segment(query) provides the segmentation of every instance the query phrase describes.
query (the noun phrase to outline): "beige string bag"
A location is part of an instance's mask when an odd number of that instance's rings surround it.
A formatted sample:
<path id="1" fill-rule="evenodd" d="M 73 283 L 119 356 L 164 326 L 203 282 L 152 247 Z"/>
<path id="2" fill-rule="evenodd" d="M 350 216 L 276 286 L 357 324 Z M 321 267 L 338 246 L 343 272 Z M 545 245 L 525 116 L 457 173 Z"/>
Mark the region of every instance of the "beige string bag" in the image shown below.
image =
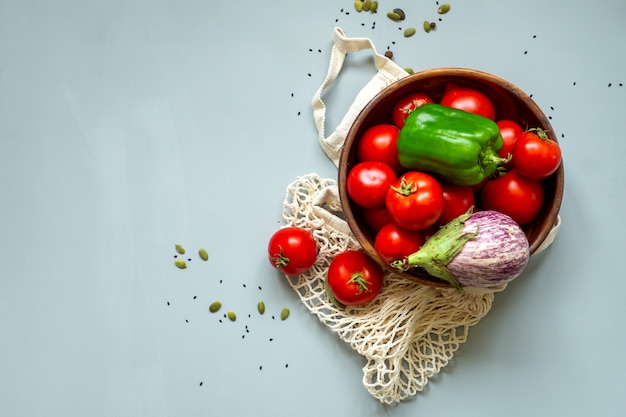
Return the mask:
<path id="1" fill-rule="evenodd" d="M 347 249 L 359 249 L 359 245 L 342 216 L 337 186 L 335 179 L 323 179 L 314 173 L 296 179 L 287 189 L 283 213 L 287 225 L 300 227 L 312 232 L 318 243 L 319 255 L 316 263 L 308 272 L 288 280 L 305 306 L 323 323 L 365 359 L 362 383 L 371 395 L 383 403 L 397 403 L 422 391 L 431 377 L 439 373 L 467 338 L 470 327 L 478 323 L 490 310 L 495 293 L 504 290 L 506 285 L 486 289 L 468 288 L 461 295 L 455 289 L 426 286 L 408 280 L 392 273 L 386 273 L 384 286 L 376 299 L 367 305 L 342 309 L 335 306 L 326 295 L 325 280 L 327 269 L 334 256 Z M 409 74 L 387 58 L 377 53 L 371 41 L 365 38 L 347 38 L 341 29 L 336 28 L 327 78 L 312 99 L 313 112 L 321 146 L 330 158 L 337 164 L 346 135 L 357 114 L 380 89 Z M 324 132 L 325 106 L 321 98 L 322 92 L 337 78 L 347 53 L 366 49 L 372 50 L 377 73 L 359 93 L 335 131 L 326 138 Z M 538 252 L 550 244 L 558 231 L 558 224 L 552 231 Z"/>

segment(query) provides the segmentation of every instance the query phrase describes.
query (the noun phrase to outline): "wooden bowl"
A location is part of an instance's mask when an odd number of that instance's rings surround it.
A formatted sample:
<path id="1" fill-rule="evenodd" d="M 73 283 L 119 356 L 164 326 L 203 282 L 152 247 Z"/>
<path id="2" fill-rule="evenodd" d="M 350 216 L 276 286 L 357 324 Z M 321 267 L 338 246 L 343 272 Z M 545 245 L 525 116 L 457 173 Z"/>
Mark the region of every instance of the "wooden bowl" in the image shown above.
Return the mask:
<path id="1" fill-rule="evenodd" d="M 549 132 L 551 138 L 558 141 L 557 136 L 548 119 L 534 101 L 518 87 L 496 76 L 476 70 L 460 68 L 437 68 L 413 74 L 399 80 L 384 89 L 367 104 L 357 117 L 347 135 L 340 159 L 338 177 L 338 185 L 342 208 L 346 219 L 353 233 L 365 252 L 382 265 L 396 273 L 398 273 L 380 259 L 374 247 L 375 231 L 367 225 L 362 216 L 360 208 L 349 200 L 346 189 L 346 177 L 351 168 L 355 165 L 358 142 L 365 131 L 374 124 L 391 123 L 391 114 L 394 103 L 406 94 L 413 92 L 424 92 L 431 96 L 435 102 L 439 102 L 442 96 L 445 84 L 449 82 L 479 90 L 490 98 L 496 110 L 496 120 L 508 119 L 516 121 L 523 127 L 539 127 Z M 564 185 L 564 169 L 562 164 L 556 172 L 544 180 L 545 194 L 543 205 L 537 217 L 523 228 L 529 241 L 531 254 L 537 250 L 555 223 L 560 209 Z M 447 282 L 431 276 L 421 270 L 415 269 L 400 274 L 407 278 L 426 285 L 446 287 L 451 286 Z"/>

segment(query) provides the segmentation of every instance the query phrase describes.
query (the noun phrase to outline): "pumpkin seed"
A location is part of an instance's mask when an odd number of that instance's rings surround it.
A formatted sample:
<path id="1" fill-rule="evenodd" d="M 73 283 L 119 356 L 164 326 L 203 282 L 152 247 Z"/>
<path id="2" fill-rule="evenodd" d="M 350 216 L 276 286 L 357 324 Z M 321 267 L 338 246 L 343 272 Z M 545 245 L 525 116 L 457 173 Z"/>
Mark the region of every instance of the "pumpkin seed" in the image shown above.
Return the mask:
<path id="1" fill-rule="evenodd" d="M 371 7 L 371 0 L 365 0 L 363 3 L 362 7 L 363 11 L 370 11 Z"/>
<path id="2" fill-rule="evenodd" d="M 396 22 L 401 20 L 401 16 L 394 12 L 388 12 L 387 15 L 388 18 Z"/>
<path id="3" fill-rule="evenodd" d="M 180 259 L 176 259 L 174 262 L 175 265 L 180 269 L 185 269 L 187 266 L 186 262 L 184 260 Z"/>
<path id="4" fill-rule="evenodd" d="M 363 2 L 360 0 L 355 0 L 354 5 L 357 12 L 361 12 L 363 9 Z"/>
<path id="5" fill-rule="evenodd" d="M 411 68 L 408 67 L 403 69 L 409 74 L 414 74 L 414 70 Z"/>
<path id="6" fill-rule="evenodd" d="M 223 304 L 219 301 L 214 301 L 216 302 L 211 303 L 209 307 L 209 311 L 212 313 L 219 311 L 222 305 Z"/>
<path id="7" fill-rule="evenodd" d="M 260 314 L 264 314 L 265 310 L 265 305 L 263 301 L 259 301 L 261 302 L 258 302 L 257 307 L 258 311 Z"/>
<path id="8" fill-rule="evenodd" d="M 412 36 L 416 33 L 416 29 L 411 27 L 412 28 L 407 28 L 404 32 L 404 37 L 410 37 Z"/>
<path id="9" fill-rule="evenodd" d="M 376 13 L 378 8 L 378 1 L 375 0 L 371 2 L 370 11 L 372 13 Z"/>
<path id="10" fill-rule="evenodd" d="M 234 311 L 230 310 L 227 313 L 227 317 L 232 321 L 236 321 L 236 315 Z"/>
<path id="11" fill-rule="evenodd" d="M 429 33 L 431 31 L 431 27 L 430 22 L 426 21 L 424 21 L 423 27 L 425 31 L 425 32 Z"/>
<path id="12" fill-rule="evenodd" d="M 199 256 L 202 260 L 207 261 L 209 257 L 207 252 L 206 249 L 202 248 L 200 248 L 198 252 Z"/>
<path id="13" fill-rule="evenodd" d="M 439 14 L 443 14 L 447 13 L 450 9 L 451 8 L 450 4 L 443 4 L 438 8 L 438 12 Z"/>
<path id="14" fill-rule="evenodd" d="M 393 11 L 395 13 L 399 16 L 399 20 L 405 20 L 405 14 L 403 10 L 399 8 L 394 8 Z"/>
<path id="15" fill-rule="evenodd" d="M 288 317 L 290 313 L 290 310 L 286 307 L 282 309 L 280 315 L 281 320 L 286 320 Z"/>
<path id="16" fill-rule="evenodd" d="M 183 246 L 179 244 L 175 244 L 175 250 L 180 254 L 185 254 L 185 250 Z"/>

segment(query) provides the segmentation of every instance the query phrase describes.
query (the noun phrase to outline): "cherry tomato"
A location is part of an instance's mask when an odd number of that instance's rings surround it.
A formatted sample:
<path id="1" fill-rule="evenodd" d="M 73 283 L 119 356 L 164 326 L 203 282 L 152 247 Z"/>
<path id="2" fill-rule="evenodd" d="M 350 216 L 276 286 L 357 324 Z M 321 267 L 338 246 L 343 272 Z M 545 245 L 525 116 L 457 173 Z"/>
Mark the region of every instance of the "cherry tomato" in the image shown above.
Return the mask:
<path id="1" fill-rule="evenodd" d="M 362 136 L 357 146 L 357 160 L 361 162 L 366 161 L 377 161 L 385 163 L 391 167 L 394 171 L 399 172 L 402 168 L 398 159 L 398 153 L 396 145 L 399 132 L 398 128 L 389 124 L 378 124 L 367 129 Z"/>
<path id="2" fill-rule="evenodd" d="M 453 83 L 447 83 L 444 89 L 444 94 L 439 104 L 446 106 L 466 111 L 470 113 L 477 114 L 492 120 L 495 120 L 495 110 L 493 105 L 489 98 L 484 94 L 474 89 L 459 86 Z"/>
<path id="3" fill-rule="evenodd" d="M 268 246 L 268 258 L 271 264 L 278 270 L 289 276 L 293 276 L 301 274 L 307 271 L 316 261 L 318 250 L 316 241 L 312 235 L 307 231 L 301 228 L 291 227 L 285 227 L 277 231 L 271 236 Z"/>
<path id="4" fill-rule="evenodd" d="M 557 142 L 549 138 L 545 131 L 538 129 L 524 132 L 516 142 L 513 151 L 513 164 L 520 174 L 529 178 L 536 179 L 542 179 L 548 177 L 557 170 L 561 162 L 561 150 Z"/>
<path id="5" fill-rule="evenodd" d="M 392 123 L 399 128 L 403 128 L 407 115 L 421 105 L 434 102 L 430 96 L 421 92 L 413 92 L 401 97 L 393 107 L 392 112 Z"/>
<path id="6" fill-rule="evenodd" d="M 424 229 L 434 224 L 442 213 L 444 204 L 443 192 L 439 183 L 431 176 L 421 172 L 411 171 L 404 174 L 388 189 L 385 201 L 386 208 L 394 222 L 399 226 L 412 231 L 416 231 Z"/>
<path id="7" fill-rule="evenodd" d="M 512 154 L 513 148 L 516 141 L 522 135 L 523 131 L 522 127 L 516 122 L 508 119 L 504 119 L 497 122 L 496 123 L 500 129 L 500 133 L 503 139 L 503 146 L 499 152 L 498 151 L 498 156 L 505 158 Z"/>
<path id="8" fill-rule="evenodd" d="M 334 257 L 329 266 L 327 274 L 327 282 L 328 286 L 336 300 L 344 305 L 353 306 L 366 304 L 373 300 L 381 290 L 384 278 L 384 272 L 381 266 L 363 252 L 356 250 L 347 250 Z"/>
<path id="9" fill-rule="evenodd" d="M 370 227 L 376 231 L 378 231 L 387 224 L 392 222 L 391 216 L 389 214 L 385 206 L 373 208 L 365 209 L 362 210 L 363 219 Z"/>
<path id="10" fill-rule="evenodd" d="M 530 179 L 521 175 L 515 168 L 499 178 L 493 179 L 486 184 L 483 189 L 481 195 L 481 205 L 483 209 L 499 211 L 509 216 L 521 226 L 530 222 L 536 217 L 540 210 L 544 199 L 544 190 L 543 183 L 539 180 Z"/>
<path id="11" fill-rule="evenodd" d="M 350 198 L 358 205 L 365 208 L 372 208 L 379 207 L 384 205 L 387 191 L 397 178 L 395 171 L 388 165 L 381 162 L 370 161 L 366 162 L 360 162 L 350 169 L 346 181 L 346 190 Z"/>
<path id="12" fill-rule="evenodd" d="M 378 254 L 383 261 L 388 264 L 398 259 L 403 259 L 407 256 L 419 250 L 424 242 L 424 238 L 420 232 L 410 231 L 401 228 L 394 223 L 389 223 L 380 229 L 375 238 L 375 248 Z"/>
<path id="13" fill-rule="evenodd" d="M 475 204 L 474 191 L 473 186 L 461 186 L 446 184 L 441 184 L 444 200 L 444 205 L 443 210 L 437 222 L 440 225 L 444 225 L 461 215 L 467 212 Z"/>

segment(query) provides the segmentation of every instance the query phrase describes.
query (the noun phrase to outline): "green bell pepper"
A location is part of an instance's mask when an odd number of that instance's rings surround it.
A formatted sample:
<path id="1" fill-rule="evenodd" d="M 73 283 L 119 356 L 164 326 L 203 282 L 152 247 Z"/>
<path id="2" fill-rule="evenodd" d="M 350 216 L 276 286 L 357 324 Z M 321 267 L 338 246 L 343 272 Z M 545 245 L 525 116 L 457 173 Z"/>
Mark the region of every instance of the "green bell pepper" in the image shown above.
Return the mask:
<path id="1" fill-rule="evenodd" d="M 451 184 L 469 186 L 478 184 L 494 173 L 499 166 L 510 159 L 498 157 L 498 151 L 503 147 L 503 140 L 497 124 L 490 119 L 464 111 L 436 104 L 426 104 L 417 108 L 408 115 L 397 140 L 398 157 L 401 165 L 406 169 L 416 170 L 433 173 Z"/>

